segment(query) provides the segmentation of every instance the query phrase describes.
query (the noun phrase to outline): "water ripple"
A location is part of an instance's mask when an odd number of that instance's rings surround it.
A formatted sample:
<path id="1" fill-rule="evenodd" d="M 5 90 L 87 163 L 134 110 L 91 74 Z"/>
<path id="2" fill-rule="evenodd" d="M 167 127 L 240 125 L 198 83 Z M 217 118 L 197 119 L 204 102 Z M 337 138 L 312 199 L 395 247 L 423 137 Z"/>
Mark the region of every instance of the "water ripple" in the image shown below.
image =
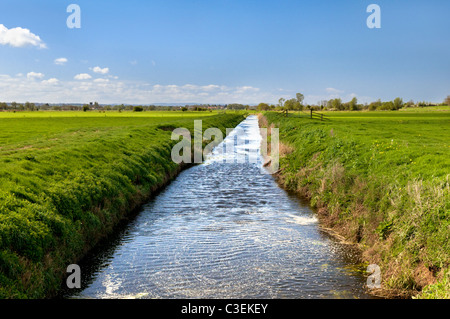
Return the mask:
<path id="1" fill-rule="evenodd" d="M 334 298 L 338 295 L 365 298 L 363 278 L 345 268 L 347 262 L 340 246 L 319 231 L 314 213 L 297 198 L 290 195 L 278 187 L 271 175 L 261 174 L 261 159 L 252 163 L 222 163 L 230 154 L 223 154 L 220 144 L 210 155 L 204 164 L 193 167 L 185 171 L 152 201 L 147 204 L 138 216 L 127 228 L 119 240 L 92 259 L 90 267 L 94 270 L 84 279 L 85 289 L 75 295 L 84 298 Z M 239 126 L 245 133 L 246 141 L 235 149 L 236 153 L 249 155 L 258 152 L 261 140 L 256 117 L 251 116 Z"/>

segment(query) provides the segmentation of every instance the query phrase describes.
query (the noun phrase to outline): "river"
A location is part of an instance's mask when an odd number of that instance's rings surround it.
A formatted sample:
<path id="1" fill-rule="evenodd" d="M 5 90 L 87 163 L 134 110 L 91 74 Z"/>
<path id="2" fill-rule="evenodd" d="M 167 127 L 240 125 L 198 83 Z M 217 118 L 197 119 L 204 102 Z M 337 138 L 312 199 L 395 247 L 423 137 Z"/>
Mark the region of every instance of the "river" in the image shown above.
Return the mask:
<path id="1" fill-rule="evenodd" d="M 257 155 L 257 160 L 249 160 L 244 163 L 228 163 L 219 144 L 202 164 L 194 166 L 182 172 L 175 180 L 143 207 L 141 211 L 125 226 L 91 253 L 80 265 L 82 272 L 82 289 L 74 291 L 67 290 L 63 293 L 65 298 L 225 298 L 288 298 L 372 298 L 364 288 L 366 278 L 355 266 L 357 253 L 351 247 L 339 243 L 320 229 L 316 215 L 306 202 L 280 188 L 272 176 L 261 172 L 261 157 Z M 233 151 L 251 158 L 259 152 L 261 139 L 256 116 L 250 116 L 237 127 L 244 132 L 244 141 L 240 140 Z M 225 141 L 233 139 L 233 132 Z"/>

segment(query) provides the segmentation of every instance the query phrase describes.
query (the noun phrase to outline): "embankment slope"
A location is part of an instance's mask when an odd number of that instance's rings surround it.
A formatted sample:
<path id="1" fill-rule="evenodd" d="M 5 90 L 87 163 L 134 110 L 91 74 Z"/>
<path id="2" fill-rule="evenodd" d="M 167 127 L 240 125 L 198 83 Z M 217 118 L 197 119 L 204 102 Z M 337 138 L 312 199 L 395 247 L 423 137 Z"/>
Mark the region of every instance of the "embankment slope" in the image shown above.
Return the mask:
<path id="1" fill-rule="evenodd" d="M 277 175 L 279 183 L 287 189 L 295 191 L 307 198 L 316 209 L 322 225 L 335 231 L 361 248 L 365 262 L 380 265 L 382 277 L 382 289 L 376 293 L 395 297 L 450 298 L 450 194 L 449 190 L 450 174 L 450 112 L 407 113 L 403 112 L 329 112 L 329 121 L 312 120 L 304 113 L 291 113 L 288 117 L 274 112 L 268 112 L 260 117 L 260 126 L 271 126 L 280 128 L 281 153 L 280 170 Z"/>
<path id="2" fill-rule="evenodd" d="M 28 137 L 24 133 L 21 141 L 4 143 L 0 149 L 0 298 L 47 298 L 56 294 L 66 273 L 67 266 L 78 261 L 103 238 L 109 234 L 120 221 L 146 201 L 183 168 L 171 160 L 171 149 L 178 141 L 171 141 L 171 129 L 184 126 L 193 133 L 195 117 L 182 118 L 181 116 L 155 120 L 142 118 L 136 121 L 132 118 L 103 119 L 98 117 L 90 119 L 60 118 L 26 119 L 12 119 L 2 123 L 11 133 L 10 141 L 32 126 L 33 137 Z M 225 133 L 226 128 L 233 128 L 244 119 L 244 115 L 236 113 L 202 117 L 204 130 L 210 127 L 217 127 Z M 62 126 L 60 130 L 53 130 L 58 125 Z M 80 121 L 78 127 L 73 121 Z"/>

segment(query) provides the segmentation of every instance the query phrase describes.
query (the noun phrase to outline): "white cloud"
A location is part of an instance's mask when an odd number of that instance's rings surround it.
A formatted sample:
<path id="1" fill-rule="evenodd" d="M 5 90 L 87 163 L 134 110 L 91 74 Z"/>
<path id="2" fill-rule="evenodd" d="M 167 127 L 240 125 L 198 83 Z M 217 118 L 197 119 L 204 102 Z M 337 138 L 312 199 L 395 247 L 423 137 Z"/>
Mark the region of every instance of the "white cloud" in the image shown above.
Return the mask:
<path id="1" fill-rule="evenodd" d="M 46 48 L 46 44 L 40 39 L 40 37 L 32 33 L 27 29 L 19 27 L 9 29 L 2 24 L 0 24 L 0 45 L 9 45 L 13 47 L 19 47 L 34 46 L 42 49 Z"/>
<path id="2" fill-rule="evenodd" d="M 59 80 L 55 78 L 51 78 L 47 80 L 43 80 L 42 83 L 45 84 L 51 85 L 58 84 L 59 82 Z"/>
<path id="3" fill-rule="evenodd" d="M 182 86 L 172 85 L 163 85 L 157 84 L 146 90 L 147 100 L 149 99 L 156 102 L 163 102 L 167 101 L 181 103 L 193 102 L 202 103 L 243 103 L 256 104 L 262 101 L 274 101 L 276 97 L 274 94 L 266 92 L 261 93 L 259 88 L 256 88 L 251 86 L 231 87 L 213 84 L 200 86 L 201 85 L 187 84 Z M 144 90 L 145 86 L 141 88 Z"/>
<path id="4" fill-rule="evenodd" d="M 208 91 L 212 91 L 220 88 L 220 86 L 216 85 L 212 85 L 212 84 L 210 85 L 204 86 L 201 88 Z"/>
<path id="5" fill-rule="evenodd" d="M 54 60 L 54 63 L 57 65 L 63 65 L 68 62 L 68 59 L 66 58 L 58 58 Z"/>
<path id="6" fill-rule="evenodd" d="M 97 79 L 95 79 L 94 82 L 97 83 L 108 83 L 109 81 L 109 79 L 99 78 Z"/>
<path id="7" fill-rule="evenodd" d="M 334 88 L 326 88 L 326 91 L 331 94 L 339 94 L 344 92 L 344 91 Z"/>
<path id="8" fill-rule="evenodd" d="M 31 80 L 40 79 L 44 77 L 44 74 L 40 73 L 33 72 L 29 72 L 28 74 L 27 72 L 27 79 Z"/>
<path id="9" fill-rule="evenodd" d="M 23 77 L 0 75 L 0 90 L 3 100 L 23 102 L 29 100 L 46 103 L 85 103 L 91 101 L 98 101 L 102 103 L 137 103 L 141 104 L 162 103 L 208 103 L 219 104 L 232 103 L 255 104 L 263 101 L 272 103 L 278 99 L 280 95 L 276 92 L 267 92 L 251 86 L 239 86 L 235 87 L 213 84 L 206 85 L 186 84 L 170 85 L 144 82 L 114 80 L 109 76 L 88 81 L 82 81 L 92 79 L 89 74 L 78 74 L 73 80 L 65 81 L 52 78 L 44 80 L 40 74 L 32 72 L 31 78 L 41 78 L 41 81 L 31 81 Z"/>
<path id="10" fill-rule="evenodd" d="M 258 92 L 259 90 L 259 88 L 255 88 L 250 86 L 243 86 L 238 88 L 238 92 L 242 93 L 251 92 Z"/>
<path id="11" fill-rule="evenodd" d="M 75 79 L 78 80 L 87 80 L 92 78 L 91 75 L 90 75 L 86 73 L 82 73 L 77 75 L 73 78 Z"/>
<path id="12" fill-rule="evenodd" d="M 94 72 L 100 74 L 105 74 L 109 73 L 109 68 L 101 68 L 98 66 L 97 66 L 93 68 L 89 68 Z"/>

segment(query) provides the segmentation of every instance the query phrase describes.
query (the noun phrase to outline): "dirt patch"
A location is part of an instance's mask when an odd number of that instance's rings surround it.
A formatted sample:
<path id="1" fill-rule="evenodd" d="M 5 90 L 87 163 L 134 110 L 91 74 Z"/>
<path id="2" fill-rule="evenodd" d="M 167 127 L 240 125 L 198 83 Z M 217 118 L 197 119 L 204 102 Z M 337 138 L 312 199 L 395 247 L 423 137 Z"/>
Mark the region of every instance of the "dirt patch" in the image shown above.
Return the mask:
<path id="1" fill-rule="evenodd" d="M 172 132 L 175 129 L 177 129 L 173 126 L 158 126 L 157 128 L 164 131 L 168 131 Z"/>
<path id="2" fill-rule="evenodd" d="M 32 145 L 28 145 L 20 148 L 13 149 L 10 151 L 21 151 L 31 149 L 34 147 Z"/>
<path id="3" fill-rule="evenodd" d="M 424 288 L 425 286 L 436 283 L 436 279 L 434 276 L 432 271 L 427 267 L 426 267 L 424 263 L 420 263 L 416 268 L 413 273 L 415 282 L 418 286 L 417 288 L 420 290 Z"/>

